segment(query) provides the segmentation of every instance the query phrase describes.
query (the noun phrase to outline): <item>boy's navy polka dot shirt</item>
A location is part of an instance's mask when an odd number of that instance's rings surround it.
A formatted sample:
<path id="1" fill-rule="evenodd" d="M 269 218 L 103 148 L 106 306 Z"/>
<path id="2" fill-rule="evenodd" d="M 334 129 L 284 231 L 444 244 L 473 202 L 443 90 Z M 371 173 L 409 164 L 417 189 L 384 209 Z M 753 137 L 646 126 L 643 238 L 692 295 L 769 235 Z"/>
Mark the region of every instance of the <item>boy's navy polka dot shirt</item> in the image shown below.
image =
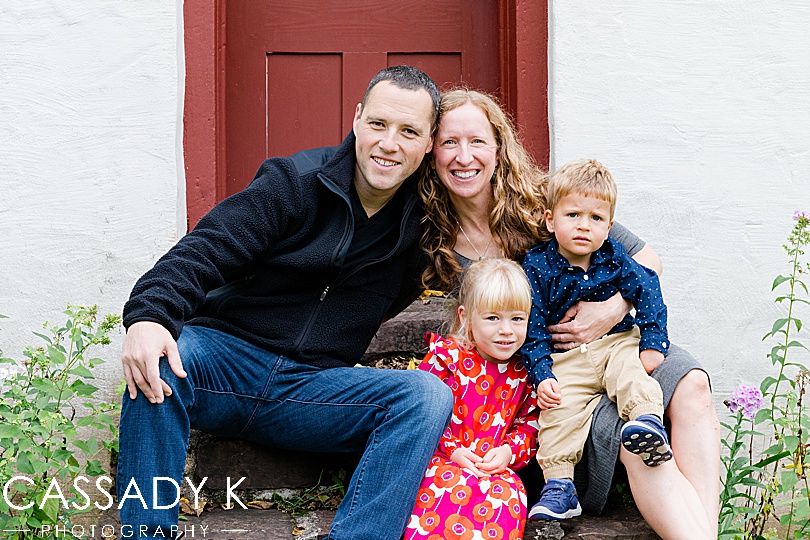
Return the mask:
<path id="1" fill-rule="evenodd" d="M 592 254 L 590 266 L 587 271 L 572 265 L 559 253 L 556 240 L 540 244 L 528 252 L 523 261 L 523 267 L 533 288 L 533 301 L 526 341 L 521 351 L 532 381 L 535 385 L 548 378 L 553 378 L 551 336 L 546 327 L 558 323 L 569 308 L 579 301 L 605 301 L 618 292 L 636 308 L 635 320 L 629 313 L 620 323 L 610 330 L 609 334 L 627 331 L 637 324 L 641 332 L 640 350 L 654 349 L 666 354 L 669 348 L 667 329 L 667 309 L 663 301 L 659 281 L 655 272 L 643 266 L 631 258 L 620 243 L 608 238 L 599 250 Z"/>

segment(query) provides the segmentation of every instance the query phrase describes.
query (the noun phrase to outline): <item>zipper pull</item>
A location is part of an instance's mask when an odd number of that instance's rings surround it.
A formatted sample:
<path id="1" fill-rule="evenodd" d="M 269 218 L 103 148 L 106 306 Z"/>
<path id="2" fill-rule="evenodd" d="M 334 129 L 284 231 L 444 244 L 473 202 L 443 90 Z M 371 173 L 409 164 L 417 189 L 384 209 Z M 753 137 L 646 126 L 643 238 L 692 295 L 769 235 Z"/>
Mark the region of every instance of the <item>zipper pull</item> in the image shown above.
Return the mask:
<path id="1" fill-rule="evenodd" d="M 327 294 L 330 288 L 330 286 L 327 286 L 321 295 L 319 301 L 323 301 Z"/>

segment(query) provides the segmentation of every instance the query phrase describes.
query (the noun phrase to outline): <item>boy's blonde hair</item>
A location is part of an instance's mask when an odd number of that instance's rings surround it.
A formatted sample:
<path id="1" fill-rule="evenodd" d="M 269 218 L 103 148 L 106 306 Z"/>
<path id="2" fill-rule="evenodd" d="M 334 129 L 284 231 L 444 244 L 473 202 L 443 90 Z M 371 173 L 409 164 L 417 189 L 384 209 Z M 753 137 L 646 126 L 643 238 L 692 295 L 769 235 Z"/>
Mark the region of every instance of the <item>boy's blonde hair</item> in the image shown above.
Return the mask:
<path id="1" fill-rule="evenodd" d="M 527 277 L 520 265 L 508 259 L 498 258 L 491 258 L 474 262 L 466 272 L 460 287 L 457 301 L 452 312 L 449 334 L 464 348 L 469 348 L 474 345 L 470 321 L 475 314 L 483 312 L 501 310 L 530 312 L 532 303 L 532 291 Z M 458 306 L 465 306 L 465 316 L 463 322 L 458 312 Z"/>
<path id="2" fill-rule="evenodd" d="M 606 167 L 596 160 L 589 160 L 575 161 L 567 163 L 561 167 L 551 176 L 547 187 L 546 202 L 546 209 L 553 211 L 560 199 L 572 193 L 577 193 L 607 201 L 610 205 L 610 219 L 613 220 L 617 197 L 617 186 L 611 174 Z"/>

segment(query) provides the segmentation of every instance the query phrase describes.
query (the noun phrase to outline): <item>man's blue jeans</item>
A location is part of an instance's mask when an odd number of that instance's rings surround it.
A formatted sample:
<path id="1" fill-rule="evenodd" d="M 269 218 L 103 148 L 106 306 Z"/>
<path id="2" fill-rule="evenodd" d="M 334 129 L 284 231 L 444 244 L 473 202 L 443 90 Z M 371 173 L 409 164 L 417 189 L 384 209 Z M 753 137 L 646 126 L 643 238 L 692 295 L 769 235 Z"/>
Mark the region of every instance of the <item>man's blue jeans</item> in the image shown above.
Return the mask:
<path id="1" fill-rule="evenodd" d="M 353 367 L 321 369 L 267 352 L 231 335 L 207 328 L 186 325 L 177 343 L 187 378 L 181 379 L 173 374 L 165 358 L 161 359 L 161 377 L 174 391 L 162 404 L 151 404 L 140 391 L 134 401 L 125 393 L 121 420 L 117 488 L 119 502 L 128 493 L 120 512 L 122 525 L 131 525 L 134 537 L 153 537 L 158 526 L 166 537 L 178 520 L 178 507 L 155 509 L 173 503 L 177 491 L 170 481 L 157 481 L 157 493 L 153 493 L 153 478 L 162 477 L 182 481 L 190 427 L 224 437 L 239 437 L 274 447 L 309 451 L 364 452 L 333 522 L 330 540 L 400 539 L 414 505 L 420 481 L 448 423 L 452 407 L 451 391 L 436 376 L 420 371 L 400 371 Z M 133 479 L 148 508 L 137 499 Z"/>

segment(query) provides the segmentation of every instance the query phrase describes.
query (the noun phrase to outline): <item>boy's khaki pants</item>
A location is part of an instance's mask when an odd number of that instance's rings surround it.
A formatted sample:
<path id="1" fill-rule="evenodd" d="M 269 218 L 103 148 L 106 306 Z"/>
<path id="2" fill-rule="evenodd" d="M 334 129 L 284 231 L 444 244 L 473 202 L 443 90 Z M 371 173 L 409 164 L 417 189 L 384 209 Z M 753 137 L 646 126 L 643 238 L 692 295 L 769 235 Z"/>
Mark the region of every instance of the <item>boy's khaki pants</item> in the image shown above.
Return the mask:
<path id="1" fill-rule="evenodd" d="M 663 419 L 662 391 L 658 383 L 646 373 L 639 358 L 639 329 L 635 328 L 629 331 L 606 336 L 598 340 L 573 350 L 552 355 L 554 373 L 560 385 L 562 397 L 558 407 L 541 411 L 539 421 L 539 447 L 537 458 L 547 482 L 549 478 L 573 478 L 574 465 L 580 460 L 590 427 L 593 411 L 604 392 L 616 403 L 622 420 L 632 420 L 643 414 L 653 414 Z"/>

